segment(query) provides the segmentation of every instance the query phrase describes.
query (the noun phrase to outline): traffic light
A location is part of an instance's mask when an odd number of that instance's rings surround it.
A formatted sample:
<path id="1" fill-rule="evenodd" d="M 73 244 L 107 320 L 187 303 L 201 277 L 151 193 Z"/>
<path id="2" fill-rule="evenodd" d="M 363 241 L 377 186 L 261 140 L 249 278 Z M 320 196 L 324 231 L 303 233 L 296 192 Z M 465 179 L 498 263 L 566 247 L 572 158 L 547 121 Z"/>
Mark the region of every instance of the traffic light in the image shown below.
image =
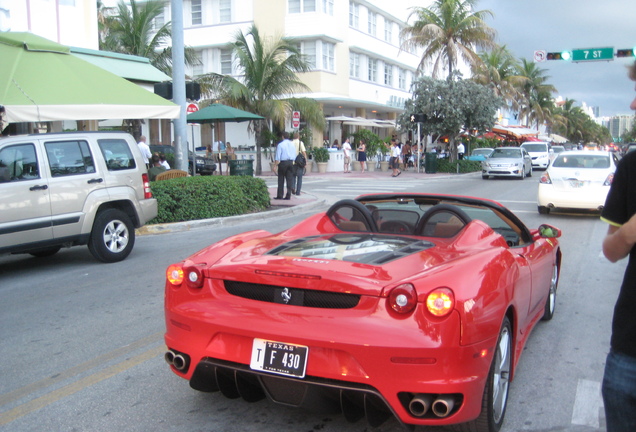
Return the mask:
<path id="1" fill-rule="evenodd" d="M 546 58 L 548 60 L 569 60 L 573 57 L 572 56 L 570 51 L 565 51 L 561 52 L 548 52 Z"/>
<path id="2" fill-rule="evenodd" d="M 418 114 L 412 114 L 410 115 L 410 119 L 411 123 L 424 123 L 426 120 L 427 115 L 420 113 Z"/>
<path id="3" fill-rule="evenodd" d="M 631 49 L 618 49 L 616 53 L 616 57 L 634 57 L 634 48 L 629 48 Z"/>

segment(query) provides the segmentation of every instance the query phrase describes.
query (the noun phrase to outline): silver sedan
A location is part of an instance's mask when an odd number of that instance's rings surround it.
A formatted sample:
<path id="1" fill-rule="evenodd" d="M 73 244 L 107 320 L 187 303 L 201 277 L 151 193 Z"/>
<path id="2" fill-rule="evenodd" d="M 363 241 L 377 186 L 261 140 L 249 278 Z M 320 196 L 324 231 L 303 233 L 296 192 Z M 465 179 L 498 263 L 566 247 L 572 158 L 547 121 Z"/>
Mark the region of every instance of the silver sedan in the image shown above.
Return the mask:
<path id="1" fill-rule="evenodd" d="M 491 155 L 482 162 L 482 178 L 487 179 L 491 176 L 498 176 L 515 177 L 521 179 L 532 176 L 532 158 L 524 148 L 516 147 L 499 147 L 494 150 Z"/>

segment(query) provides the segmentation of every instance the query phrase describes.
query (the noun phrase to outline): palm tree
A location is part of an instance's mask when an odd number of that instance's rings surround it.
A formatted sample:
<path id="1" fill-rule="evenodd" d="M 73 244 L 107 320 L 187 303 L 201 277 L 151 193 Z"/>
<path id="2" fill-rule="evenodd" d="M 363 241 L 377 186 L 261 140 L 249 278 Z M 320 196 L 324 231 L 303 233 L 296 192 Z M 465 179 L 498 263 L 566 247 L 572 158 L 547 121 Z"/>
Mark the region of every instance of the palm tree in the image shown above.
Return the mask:
<path id="1" fill-rule="evenodd" d="M 505 46 L 499 46 L 489 52 L 484 52 L 480 54 L 481 63 L 473 68 L 473 75 L 472 79 L 478 83 L 490 87 L 497 96 L 504 100 L 508 108 L 512 111 L 518 111 L 519 107 L 520 93 L 519 89 L 528 79 L 517 74 L 519 67 L 519 62 Z"/>
<path id="2" fill-rule="evenodd" d="M 125 4 L 124 0 L 120 0 L 113 15 L 106 15 L 100 10 L 98 15 L 100 31 L 100 49 L 115 52 L 140 56 L 148 58 L 152 65 L 168 75 L 172 76 L 172 54 L 170 45 L 171 33 L 171 22 L 163 23 L 159 28 L 155 28 L 156 19 L 164 13 L 164 2 L 159 0 L 150 0 L 146 2 L 139 3 L 135 0 L 130 0 L 130 5 Z M 199 63 L 193 49 L 186 47 L 185 52 L 185 61 L 187 65 L 193 65 Z"/>
<path id="3" fill-rule="evenodd" d="M 493 15 L 491 11 L 487 10 L 473 12 L 473 7 L 477 0 L 435 0 L 430 7 L 414 7 L 408 19 L 415 17 L 415 22 L 401 30 L 402 44 L 402 49 L 411 50 L 421 46 L 424 50 L 418 70 L 423 71 L 425 64 L 429 61 L 433 61 L 433 78 L 437 77 L 441 68 L 448 69 L 448 78 L 453 77 L 458 60 L 461 59 L 473 67 L 481 62 L 474 49 L 490 49 L 495 47 L 495 31 L 485 24 L 484 18 Z"/>
<path id="4" fill-rule="evenodd" d="M 282 37 L 264 39 L 254 24 L 245 34 L 239 31 L 236 35 L 232 47 L 236 65 L 240 72 L 240 80 L 228 75 L 212 73 L 198 77 L 203 93 L 210 97 L 228 105 L 260 115 L 271 121 L 280 130 L 284 129 L 285 122 L 293 110 L 299 110 L 309 125 L 319 129 L 324 127 L 324 116 L 321 106 L 312 99 L 291 97 L 296 93 L 310 90 L 299 78 L 297 74 L 310 71 L 310 65 L 300 52 L 296 43 L 290 39 Z M 261 174 L 261 148 L 265 141 L 265 136 L 272 136 L 265 121 L 259 120 L 252 123 L 256 137 L 257 151 L 256 174 Z"/>
<path id="5" fill-rule="evenodd" d="M 547 83 L 549 76 L 545 75 L 546 70 L 538 68 L 535 63 L 523 58 L 518 70 L 518 74 L 526 79 L 520 89 L 522 98 L 520 110 L 520 117 L 525 120 L 528 125 L 535 124 L 538 128 L 540 124 L 552 122 L 552 114 L 555 108 L 551 95 L 557 91 L 553 85 Z"/>

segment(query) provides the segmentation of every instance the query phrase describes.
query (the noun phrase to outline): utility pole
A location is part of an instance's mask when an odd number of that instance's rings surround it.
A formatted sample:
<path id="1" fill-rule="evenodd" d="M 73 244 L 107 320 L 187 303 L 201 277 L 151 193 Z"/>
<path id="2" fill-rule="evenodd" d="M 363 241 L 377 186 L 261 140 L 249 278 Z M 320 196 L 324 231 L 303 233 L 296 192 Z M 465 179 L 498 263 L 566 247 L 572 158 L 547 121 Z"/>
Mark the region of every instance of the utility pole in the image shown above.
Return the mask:
<path id="1" fill-rule="evenodd" d="M 171 0 L 171 10 L 172 16 L 171 20 L 172 28 L 172 58 L 173 102 L 180 106 L 180 113 L 179 117 L 173 120 L 173 124 L 175 147 L 175 161 L 178 169 L 188 171 L 188 165 L 187 122 L 186 115 L 185 63 L 183 21 L 183 0 Z"/>

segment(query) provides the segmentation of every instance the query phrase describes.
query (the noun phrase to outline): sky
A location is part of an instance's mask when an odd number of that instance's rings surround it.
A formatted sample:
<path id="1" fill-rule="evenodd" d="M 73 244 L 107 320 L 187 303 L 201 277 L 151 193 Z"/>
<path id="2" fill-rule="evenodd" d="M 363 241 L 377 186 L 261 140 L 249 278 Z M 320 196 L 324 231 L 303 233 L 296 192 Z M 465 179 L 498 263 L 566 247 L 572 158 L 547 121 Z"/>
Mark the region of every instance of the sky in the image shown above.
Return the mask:
<path id="1" fill-rule="evenodd" d="M 497 42 L 508 47 L 515 57 L 533 60 L 536 49 L 552 52 L 575 49 L 611 47 L 620 49 L 636 47 L 636 0 L 477 0 L 476 10 L 491 10 L 495 16 L 485 22 L 497 31 Z M 583 101 L 589 106 L 598 107 L 600 116 L 626 115 L 635 114 L 628 108 L 635 95 L 635 82 L 629 80 L 626 67 L 635 60 L 627 58 L 616 58 L 612 61 L 589 62 L 547 61 L 538 64 L 549 78 L 547 82 L 556 87 L 561 98 L 575 99 L 575 106 L 580 106 Z"/>

